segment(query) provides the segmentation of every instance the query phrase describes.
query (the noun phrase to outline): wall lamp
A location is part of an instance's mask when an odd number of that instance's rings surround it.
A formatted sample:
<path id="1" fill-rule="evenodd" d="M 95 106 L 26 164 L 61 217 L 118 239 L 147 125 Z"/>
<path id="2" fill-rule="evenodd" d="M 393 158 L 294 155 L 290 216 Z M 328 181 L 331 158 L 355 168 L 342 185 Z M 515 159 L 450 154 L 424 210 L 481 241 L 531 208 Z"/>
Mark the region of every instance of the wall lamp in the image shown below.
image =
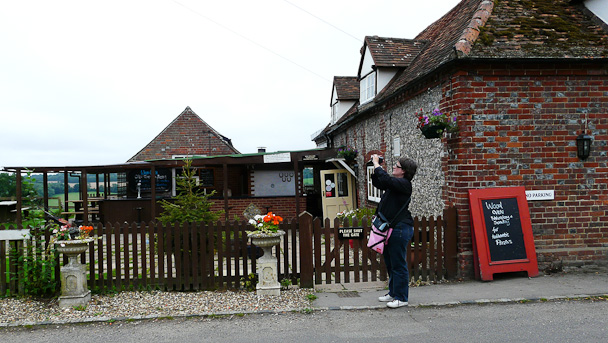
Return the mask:
<path id="1" fill-rule="evenodd" d="M 593 138 L 585 133 L 579 135 L 576 139 L 577 151 L 577 155 L 580 159 L 584 160 L 588 158 L 590 155 L 592 139 Z"/>

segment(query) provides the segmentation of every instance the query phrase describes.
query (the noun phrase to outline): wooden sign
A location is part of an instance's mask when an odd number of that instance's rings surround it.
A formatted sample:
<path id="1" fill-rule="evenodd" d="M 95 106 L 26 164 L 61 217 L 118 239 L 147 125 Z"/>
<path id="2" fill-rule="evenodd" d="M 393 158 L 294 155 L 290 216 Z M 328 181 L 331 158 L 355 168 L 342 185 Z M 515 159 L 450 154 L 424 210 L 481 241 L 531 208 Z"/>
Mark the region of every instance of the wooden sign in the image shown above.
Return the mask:
<path id="1" fill-rule="evenodd" d="M 538 268 L 530 217 L 524 187 L 511 187 L 509 188 L 493 188 L 469 190 L 469 198 L 473 238 L 474 256 L 476 277 L 486 281 L 493 280 L 493 274 L 508 272 L 527 271 L 529 277 L 538 276 Z"/>
<path id="2" fill-rule="evenodd" d="M 349 239 L 362 239 L 363 237 L 363 227 L 346 227 L 348 228 L 340 227 L 342 228 L 338 228 L 338 235 L 340 240 Z"/>

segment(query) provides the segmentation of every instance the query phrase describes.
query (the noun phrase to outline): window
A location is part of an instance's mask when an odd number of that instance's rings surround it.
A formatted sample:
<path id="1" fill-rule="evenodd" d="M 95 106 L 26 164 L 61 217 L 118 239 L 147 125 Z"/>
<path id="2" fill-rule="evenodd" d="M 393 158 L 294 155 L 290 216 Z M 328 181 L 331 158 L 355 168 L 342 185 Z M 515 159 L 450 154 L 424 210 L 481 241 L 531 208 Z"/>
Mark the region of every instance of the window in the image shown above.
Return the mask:
<path id="1" fill-rule="evenodd" d="M 361 103 L 365 103 L 371 101 L 375 97 L 376 91 L 376 72 L 372 72 L 366 76 L 361 80 L 360 87 L 360 98 Z"/>
<path id="2" fill-rule="evenodd" d="M 339 197 L 344 197 L 348 196 L 348 175 L 345 173 L 338 173 L 337 176 L 337 193 Z"/>
<path id="3" fill-rule="evenodd" d="M 337 115 L 339 104 L 339 102 L 337 102 L 333 104 L 331 108 L 331 124 L 334 124 L 338 119 Z"/>
<path id="4" fill-rule="evenodd" d="M 372 181 L 372 175 L 374 170 L 374 166 L 367 166 L 367 184 L 368 200 L 376 202 L 380 202 L 380 199 L 383 192 L 377 188 L 373 186 Z"/>

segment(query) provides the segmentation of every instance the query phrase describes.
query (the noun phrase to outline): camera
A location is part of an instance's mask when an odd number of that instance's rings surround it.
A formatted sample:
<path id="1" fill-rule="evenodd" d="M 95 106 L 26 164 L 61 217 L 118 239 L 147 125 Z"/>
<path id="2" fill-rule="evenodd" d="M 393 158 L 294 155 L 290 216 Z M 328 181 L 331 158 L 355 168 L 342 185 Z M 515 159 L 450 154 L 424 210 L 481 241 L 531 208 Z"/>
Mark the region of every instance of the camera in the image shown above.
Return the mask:
<path id="1" fill-rule="evenodd" d="M 383 163 L 384 159 L 382 156 L 379 156 L 378 163 L 381 164 Z M 373 163 L 373 159 L 370 159 L 370 163 Z"/>

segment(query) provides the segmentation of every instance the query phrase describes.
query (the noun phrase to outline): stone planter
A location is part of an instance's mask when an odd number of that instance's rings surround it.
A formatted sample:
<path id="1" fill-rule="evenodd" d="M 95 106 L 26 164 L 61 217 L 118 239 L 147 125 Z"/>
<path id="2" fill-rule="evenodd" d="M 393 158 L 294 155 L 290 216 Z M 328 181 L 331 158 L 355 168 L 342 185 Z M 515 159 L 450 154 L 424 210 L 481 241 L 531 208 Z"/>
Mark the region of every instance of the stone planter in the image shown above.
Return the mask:
<path id="1" fill-rule="evenodd" d="M 93 239 L 89 238 L 82 240 L 77 240 L 59 241 L 55 242 L 55 247 L 58 252 L 65 254 L 68 258 L 68 263 L 61 267 L 61 295 L 59 298 L 59 307 L 64 308 L 71 308 L 79 306 L 86 306 L 91 299 L 91 293 L 87 286 L 86 270 L 85 266 L 80 263 L 79 256 L 88 250 L 89 244 Z"/>
<path id="2" fill-rule="evenodd" d="M 263 249 L 264 253 L 257 261 L 258 279 L 258 283 L 256 286 L 256 291 L 257 295 L 280 295 L 281 286 L 278 280 L 277 260 L 275 256 L 272 255 L 272 247 L 277 245 L 281 242 L 281 238 L 285 233 L 284 231 L 280 230 L 275 233 L 261 234 L 250 234 L 247 236 L 251 238 L 253 244 Z"/>

